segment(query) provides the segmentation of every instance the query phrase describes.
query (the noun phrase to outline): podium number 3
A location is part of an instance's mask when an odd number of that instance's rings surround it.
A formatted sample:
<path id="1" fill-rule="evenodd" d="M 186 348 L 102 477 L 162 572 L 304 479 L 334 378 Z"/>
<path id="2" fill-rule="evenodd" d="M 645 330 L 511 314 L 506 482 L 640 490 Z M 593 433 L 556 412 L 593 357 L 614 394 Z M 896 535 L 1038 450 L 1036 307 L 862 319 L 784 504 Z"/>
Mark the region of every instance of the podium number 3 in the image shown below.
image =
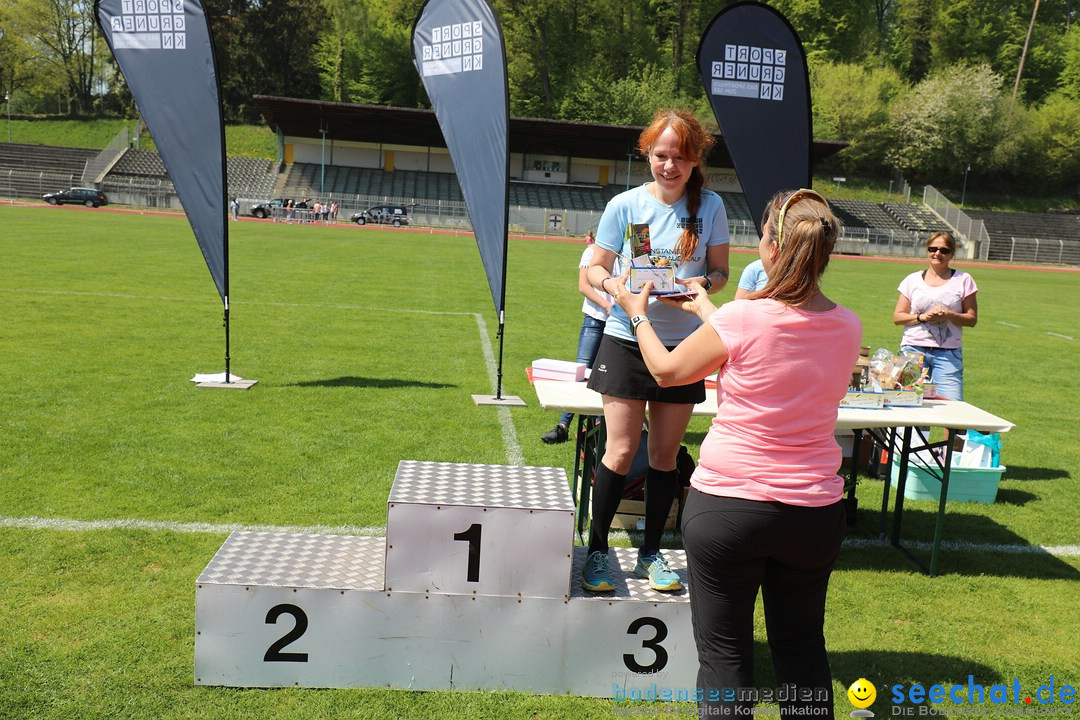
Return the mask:
<path id="1" fill-rule="evenodd" d="M 467 582 L 479 582 L 480 560 L 480 547 L 482 528 L 481 524 L 477 523 L 471 526 L 468 530 L 455 534 L 453 537 L 455 541 L 464 541 L 469 543 L 468 558 Z"/>
<path id="2" fill-rule="evenodd" d="M 642 647 L 651 650 L 655 656 L 652 665 L 640 665 L 633 654 L 628 653 L 623 656 L 625 665 L 631 672 L 640 673 L 658 672 L 664 668 L 668 661 L 668 652 L 659 644 L 667 638 L 668 631 L 664 622 L 657 618 L 649 617 L 641 617 L 631 623 L 626 634 L 637 634 L 643 626 L 648 625 L 656 631 L 651 639 L 642 641 Z"/>

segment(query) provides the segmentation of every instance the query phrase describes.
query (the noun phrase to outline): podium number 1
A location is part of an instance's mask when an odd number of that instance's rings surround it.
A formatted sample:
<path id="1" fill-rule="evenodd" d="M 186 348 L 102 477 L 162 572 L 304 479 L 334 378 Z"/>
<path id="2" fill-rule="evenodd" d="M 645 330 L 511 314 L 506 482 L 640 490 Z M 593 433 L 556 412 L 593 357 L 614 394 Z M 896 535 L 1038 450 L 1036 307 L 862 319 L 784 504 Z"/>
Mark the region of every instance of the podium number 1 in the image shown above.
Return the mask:
<path id="1" fill-rule="evenodd" d="M 464 541 L 469 542 L 467 578 L 467 582 L 479 582 L 480 560 L 480 547 L 482 527 L 480 523 L 475 523 L 468 530 L 458 533 L 453 536 L 455 541 Z"/>

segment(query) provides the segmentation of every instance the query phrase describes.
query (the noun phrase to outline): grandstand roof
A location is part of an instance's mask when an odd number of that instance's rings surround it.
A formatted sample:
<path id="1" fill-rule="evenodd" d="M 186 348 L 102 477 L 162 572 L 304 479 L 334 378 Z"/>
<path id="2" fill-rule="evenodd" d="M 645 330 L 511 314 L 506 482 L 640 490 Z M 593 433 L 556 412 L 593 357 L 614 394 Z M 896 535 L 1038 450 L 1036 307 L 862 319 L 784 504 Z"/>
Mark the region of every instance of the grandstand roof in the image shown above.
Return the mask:
<path id="1" fill-rule="evenodd" d="M 327 136 L 337 140 L 437 147 L 447 147 L 434 112 L 429 110 L 355 104 L 257 95 L 254 100 L 270 127 L 289 136 L 321 139 L 321 129 L 326 129 Z M 619 126 L 530 118 L 511 118 L 509 132 L 510 151 L 514 152 L 608 159 L 624 159 L 629 149 L 633 148 L 642 128 L 637 126 Z M 733 167 L 721 133 L 714 133 L 717 141 L 708 162 L 712 167 Z M 814 141 L 812 152 L 815 163 L 848 146 L 846 141 Z"/>

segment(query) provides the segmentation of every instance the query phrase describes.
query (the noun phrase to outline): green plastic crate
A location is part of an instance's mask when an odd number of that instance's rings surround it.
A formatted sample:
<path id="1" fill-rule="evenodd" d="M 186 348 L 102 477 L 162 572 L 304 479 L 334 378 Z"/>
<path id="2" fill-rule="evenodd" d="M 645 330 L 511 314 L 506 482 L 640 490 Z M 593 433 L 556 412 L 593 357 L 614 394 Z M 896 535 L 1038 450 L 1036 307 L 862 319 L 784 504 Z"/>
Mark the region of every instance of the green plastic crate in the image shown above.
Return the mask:
<path id="1" fill-rule="evenodd" d="M 1006 468 L 1002 466 L 990 468 L 973 468 L 952 466 L 950 474 L 947 499 L 951 501 L 991 503 L 995 502 L 1001 477 Z M 924 469 L 913 464 L 909 463 L 907 480 L 904 495 L 905 499 L 922 500 L 940 500 L 941 482 Z M 891 470 L 892 486 L 897 487 L 899 478 L 899 462 L 894 460 Z"/>

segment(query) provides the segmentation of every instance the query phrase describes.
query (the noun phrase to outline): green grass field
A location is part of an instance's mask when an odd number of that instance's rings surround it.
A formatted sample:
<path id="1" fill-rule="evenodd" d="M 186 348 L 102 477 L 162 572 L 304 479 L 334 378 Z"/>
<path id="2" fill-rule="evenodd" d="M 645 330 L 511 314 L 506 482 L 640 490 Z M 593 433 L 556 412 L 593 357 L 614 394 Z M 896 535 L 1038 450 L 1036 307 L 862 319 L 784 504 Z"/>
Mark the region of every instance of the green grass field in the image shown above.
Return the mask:
<path id="1" fill-rule="evenodd" d="M 232 372 L 260 381 L 250 392 L 196 390 L 190 376 L 225 369 L 221 303 L 184 217 L 68 208 L 0 206 L 0 302 L 4 309 L 0 345 L 0 588 L 0 718 L 516 718 L 611 717 L 617 705 L 606 700 L 507 693 L 428 693 L 384 690 L 241 690 L 193 686 L 194 581 L 226 537 L 221 526 L 328 527 L 360 534 L 382 532 L 391 480 L 401 459 L 572 467 L 571 446 L 544 446 L 538 439 L 557 419 L 539 407 L 523 373 L 533 358 L 573 358 L 581 316 L 574 269 L 581 249 L 577 244 L 511 239 L 507 289 L 504 393 L 522 396 L 529 406 L 506 411 L 472 404 L 471 394 L 494 392 L 483 344 L 498 350 L 497 322 L 472 237 L 355 227 L 304 227 L 252 221 L 231 224 Z M 980 325 L 966 333 L 967 400 L 1017 424 L 1004 438 L 1003 463 L 1008 466 L 996 504 L 950 503 L 944 537 L 974 545 L 944 550 L 939 577 L 929 578 L 895 548 L 845 547 L 833 580 L 827 626 L 839 716 L 852 710 L 843 691 L 860 676 L 884 683 L 1020 682 L 1032 690 L 1054 676 L 1058 685 L 1080 683 L 1079 522 L 1072 503 L 1080 494 L 1080 447 L 1074 439 L 1079 392 L 1074 373 L 1080 329 L 1077 273 L 961 264 L 979 283 Z M 897 348 L 900 334 L 890 321 L 898 283 L 914 264 L 836 257 L 826 277 L 826 292 L 863 318 L 865 345 Z M 854 538 L 876 538 L 882 483 L 863 478 Z M 935 503 L 907 502 L 905 540 L 929 541 Z M 760 616 L 757 684 L 772 683 Z M 686 435 L 693 456 L 709 423 L 697 417 Z M 995 545 L 1058 546 L 1057 553 L 996 550 Z M 754 257 L 739 251 L 732 254 L 733 276 Z M 67 521 L 108 523 L 99 530 Z"/>

